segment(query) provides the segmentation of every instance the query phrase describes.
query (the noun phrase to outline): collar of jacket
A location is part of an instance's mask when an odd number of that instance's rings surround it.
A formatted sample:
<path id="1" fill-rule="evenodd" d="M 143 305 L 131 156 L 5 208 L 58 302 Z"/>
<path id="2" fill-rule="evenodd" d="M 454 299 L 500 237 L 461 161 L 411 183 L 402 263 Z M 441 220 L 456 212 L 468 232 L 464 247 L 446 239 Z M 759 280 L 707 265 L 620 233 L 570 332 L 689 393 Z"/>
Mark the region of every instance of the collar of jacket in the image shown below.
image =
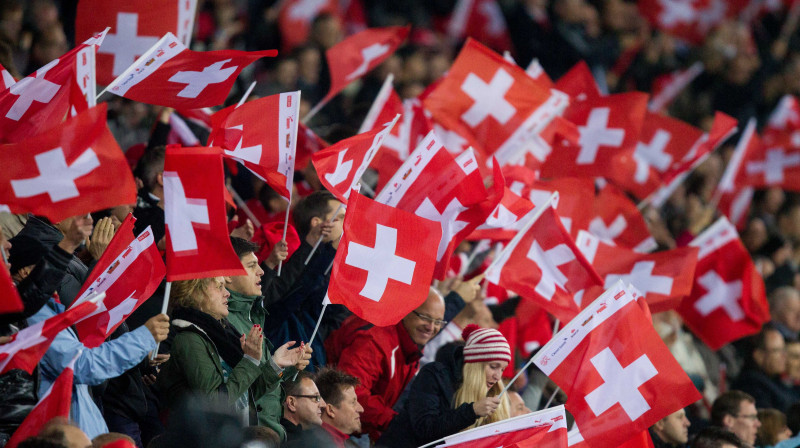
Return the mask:
<path id="1" fill-rule="evenodd" d="M 415 343 L 409 334 L 403 323 L 402 319 L 396 326 L 400 346 L 407 364 L 411 364 L 417 362 L 422 356 L 422 348 Z"/>
<path id="2" fill-rule="evenodd" d="M 261 295 L 245 295 L 228 289 L 230 296 L 228 299 L 228 305 L 229 311 L 238 312 L 249 312 L 252 310 L 260 308 L 265 312 L 267 311 L 262 306 L 263 296 Z"/>

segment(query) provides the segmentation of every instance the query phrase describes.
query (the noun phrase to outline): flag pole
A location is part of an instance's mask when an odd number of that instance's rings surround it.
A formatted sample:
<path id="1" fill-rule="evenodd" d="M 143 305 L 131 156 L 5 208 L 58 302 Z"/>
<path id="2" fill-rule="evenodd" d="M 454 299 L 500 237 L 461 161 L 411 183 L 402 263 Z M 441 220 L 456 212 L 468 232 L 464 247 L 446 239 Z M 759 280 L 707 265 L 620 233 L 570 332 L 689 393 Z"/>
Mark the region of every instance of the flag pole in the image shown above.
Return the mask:
<path id="1" fill-rule="evenodd" d="M 292 163 L 288 166 L 292 167 L 286 172 L 286 186 L 289 193 L 288 201 L 284 223 L 282 241 L 285 241 L 287 232 L 290 209 L 291 209 L 293 191 L 294 181 L 294 161 L 296 158 L 296 150 L 298 130 L 299 125 L 296 120 L 290 118 L 294 126 L 293 129 L 293 136 L 291 148 L 291 156 L 290 160 Z M 297 90 L 297 95 L 298 113 L 299 115 L 299 105 L 300 103 L 301 91 Z M 278 265 L 277 276 L 280 276 L 282 267 L 282 260 L 280 260 Z"/>
<path id="2" fill-rule="evenodd" d="M 165 287 L 165 291 L 164 298 L 162 304 L 161 314 L 166 314 L 167 312 L 171 290 L 171 286 L 172 282 L 167 280 Z M 156 347 L 151 354 L 150 360 L 154 360 L 158 353 L 160 343 L 157 343 Z"/>
<path id="3" fill-rule="evenodd" d="M 256 84 L 256 81 L 253 81 L 245 92 L 240 100 L 237 104 L 236 108 L 237 108 L 244 104 L 248 98 L 254 88 Z"/>
<path id="4" fill-rule="evenodd" d="M 322 241 L 323 238 L 321 234 L 318 239 L 314 245 L 310 253 L 304 263 L 306 265 L 309 263 L 315 252 Z M 339 213 L 344 206 L 344 203 L 340 203 L 330 220 L 326 221 L 326 223 L 330 223 L 334 221 L 333 220 Z"/>
<path id="5" fill-rule="evenodd" d="M 241 208 L 256 227 L 261 227 L 262 224 L 252 211 L 246 204 L 232 185 L 228 185 L 227 187 L 232 197 L 238 206 Z"/>
<path id="6" fill-rule="evenodd" d="M 301 121 L 304 125 L 308 123 L 308 121 L 316 115 L 332 98 L 326 97 L 322 99 L 319 103 L 314 106 Z"/>
<path id="7" fill-rule="evenodd" d="M 328 305 L 328 300 L 327 295 L 323 301 L 323 306 L 319 317 L 315 325 L 314 329 L 307 345 L 307 346 L 311 346 L 315 338 L 321 323 L 322 318 Z M 296 380 L 299 370 L 294 376 L 292 380 Z"/>
<path id="8" fill-rule="evenodd" d="M 501 399 L 503 396 L 520 375 L 533 363 L 533 356 L 528 360 L 528 361 L 510 381 L 506 385 L 499 396 Z M 553 334 L 555 335 L 558 331 L 560 323 L 559 319 L 555 319 Z M 546 409 L 554 397 L 555 393 L 550 399 L 545 407 Z"/>
<path id="9" fill-rule="evenodd" d="M 291 204 L 291 200 L 292 190 L 289 190 L 290 196 L 287 206 L 284 223 L 282 240 L 280 241 L 285 241 L 287 232 L 288 223 L 289 215 Z M 280 260 L 277 271 L 277 276 L 280 276 L 282 267 L 282 260 Z"/>

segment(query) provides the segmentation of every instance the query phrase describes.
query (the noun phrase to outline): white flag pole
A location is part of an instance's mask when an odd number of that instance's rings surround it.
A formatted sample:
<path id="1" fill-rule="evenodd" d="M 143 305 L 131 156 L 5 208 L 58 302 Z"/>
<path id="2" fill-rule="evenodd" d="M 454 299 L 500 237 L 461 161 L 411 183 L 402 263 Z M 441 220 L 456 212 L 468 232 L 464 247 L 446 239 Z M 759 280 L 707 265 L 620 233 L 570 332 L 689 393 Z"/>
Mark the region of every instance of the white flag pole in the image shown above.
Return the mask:
<path id="1" fill-rule="evenodd" d="M 164 300 L 163 298 L 161 313 L 159 314 L 167 314 L 168 305 L 171 291 L 171 286 L 172 282 L 167 281 L 165 287 Z M 151 354 L 150 360 L 154 360 L 158 353 L 160 343 L 156 343 L 158 344 Z"/>

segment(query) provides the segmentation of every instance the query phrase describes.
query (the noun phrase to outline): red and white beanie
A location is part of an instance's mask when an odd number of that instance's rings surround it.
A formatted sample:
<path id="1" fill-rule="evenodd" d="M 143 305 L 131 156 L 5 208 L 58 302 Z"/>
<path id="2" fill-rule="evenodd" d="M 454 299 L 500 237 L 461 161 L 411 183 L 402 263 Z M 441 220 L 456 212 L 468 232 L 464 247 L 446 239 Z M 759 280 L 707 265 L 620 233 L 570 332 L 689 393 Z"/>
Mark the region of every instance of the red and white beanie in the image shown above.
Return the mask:
<path id="1" fill-rule="evenodd" d="M 487 328 L 482 328 L 474 324 L 470 324 L 462 331 L 462 338 L 467 342 L 463 350 L 465 363 L 490 362 L 500 361 L 511 362 L 511 352 L 509 344 L 503 335 L 498 330 Z"/>

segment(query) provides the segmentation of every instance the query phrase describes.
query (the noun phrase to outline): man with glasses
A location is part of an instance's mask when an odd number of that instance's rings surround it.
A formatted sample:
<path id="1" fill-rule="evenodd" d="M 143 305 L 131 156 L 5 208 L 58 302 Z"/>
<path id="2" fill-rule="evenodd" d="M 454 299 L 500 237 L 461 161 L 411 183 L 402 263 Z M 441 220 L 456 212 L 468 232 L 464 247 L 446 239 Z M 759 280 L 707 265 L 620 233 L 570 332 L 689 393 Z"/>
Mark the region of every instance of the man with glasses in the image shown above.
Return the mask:
<path id="1" fill-rule="evenodd" d="M 743 371 L 732 385 L 732 388 L 748 393 L 753 397 L 757 408 L 773 408 L 785 413 L 789 406 L 800 398 L 781 381 L 781 376 L 785 373 L 787 362 L 785 342 L 784 337 L 778 329 L 770 325 L 765 325 L 759 333 L 750 339 L 751 349 Z"/>
<path id="2" fill-rule="evenodd" d="M 745 443 L 751 446 L 755 445 L 756 435 L 761 424 L 757 416 L 757 412 L 755 404 L 755 399 L 750 395 L 744 392 L 737 390 L 732 390 L 719 396 L 712 405 L 711 414 L 712 425 L 723 428 L 734 434 Z"/>
<path id="3" fill-rule="evenodd" d="M 311 374 L 301 370 L 293 381 L 287 381 L 283 383 L 286 398 L 283 404 L 283 417 L 280 422 L 286 431 L 288 443 L 298 442 L 302 440 L 307 441 L 313 430 L 322 427 L 322 412 L 326 405 L 320 394 Z"/>

